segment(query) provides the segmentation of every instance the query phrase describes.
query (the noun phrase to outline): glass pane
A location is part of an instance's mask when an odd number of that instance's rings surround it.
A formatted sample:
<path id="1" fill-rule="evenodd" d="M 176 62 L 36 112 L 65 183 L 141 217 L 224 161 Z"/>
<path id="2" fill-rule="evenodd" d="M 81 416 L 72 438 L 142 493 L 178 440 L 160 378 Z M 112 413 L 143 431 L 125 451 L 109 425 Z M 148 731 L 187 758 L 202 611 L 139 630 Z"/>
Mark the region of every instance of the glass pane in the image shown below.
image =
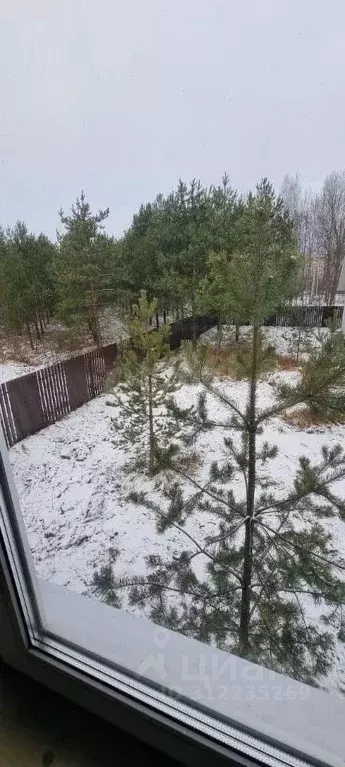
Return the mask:
<path id="1" fill-rule="evenodd" d="M 331 19 L 325 9 L 291 11 L 291 5 L 247 2 L 242 9 L 206 0 L 190 7 L 132 3 L 121 13 L 105 2 L 106 19 L 93 8 L 74 12 L 68 26 L 61 8 L 44 10 L 42 22 L 23 11 L 18 25 L 8 14 L 2 55 L 22 95 L 23 124 L 10 89 L 5 92 L 11 124 L 3 171 L 8 182 L 0 233 L 1 357 L 0 413 L 35 569 L 40 578 L 246 660 L 339 698 L 345 709 L 345 341 L 345 177 L 338 145 L 340 71 L 339 20 L 345 13 L 342 4 Z M 14 146 L 18 152 L 16 176 L 36 179 L 18 198 L 7 175 Z M 325 33 L 328 53 L 320 70 L 319 42 Z M 324 145 L 334 150 L 326 164 L 321 158 Z M 60 146 L 58 164 L 52 159 L 51 146 Z M 73 193 L 85 181 L 87 193 Z M 72 35 L 79 44 L 71 56 Z"/>

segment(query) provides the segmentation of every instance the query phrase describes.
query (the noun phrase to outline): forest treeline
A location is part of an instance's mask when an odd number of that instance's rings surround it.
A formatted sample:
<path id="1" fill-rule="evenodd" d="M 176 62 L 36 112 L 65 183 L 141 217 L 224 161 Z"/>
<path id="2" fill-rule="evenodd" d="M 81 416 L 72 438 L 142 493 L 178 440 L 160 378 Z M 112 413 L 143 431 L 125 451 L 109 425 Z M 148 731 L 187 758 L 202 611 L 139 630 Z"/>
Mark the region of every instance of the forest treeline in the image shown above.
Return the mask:
<path id="1" fill-rule="evenodd" d="M 122 238 L 115 238 L 104 231 L 110 208 L 93 213 L 83 191 L 68 213 L 59 210 L 59 221 L 62 230 L 54 243 L 44 234 L 31 234 L 23 222 L 18 221 L 13 228 L 0 229 L 0 302 L 1 320 L 7 329 L 27 333 L 32 345 L 43 334 L 48 321 L 53 317 L 61 320 L 68 326 L 76 325 L 89 331 L 95 344 L 102 344 L 99 316 L 102 306 L 114 304 L 127 309 L 137 300 L 141 290 L 145 290 L 149 299 L 157 298 L 157 314 L 165 321 L 168 314 L 181 317 L 207 311 L 217 316 L 219 324 L 235 314 L 227 299 L 227 280 L 234 280 L 233 267 L 240 264 L 238 257 L 247 248 L 246 223 L 254 199 L 260 197 L 270 209 L 283 236 L 296 245 L 296 253 L 303 256 L 299 290 L 312 287 L 315 267 L 317 263 L 318 287 L 330 305 L 334 302 L 341 266 L 345 253 L 345 176 L 341 173 L 332 173 L 326 179 L 319 195 L 302 192 L 298 178 L 286 177 L 279 197 L 267 179 L 261 181 L 254 192 L 244 197 L 231 187 L 228 175 L 224 175 L 218 186 L 204 187 L 198 179 L 187 183 L 180 180 L 176 189 L 166 196 L 159 194 L 153 202 L 142 204 Z"/>

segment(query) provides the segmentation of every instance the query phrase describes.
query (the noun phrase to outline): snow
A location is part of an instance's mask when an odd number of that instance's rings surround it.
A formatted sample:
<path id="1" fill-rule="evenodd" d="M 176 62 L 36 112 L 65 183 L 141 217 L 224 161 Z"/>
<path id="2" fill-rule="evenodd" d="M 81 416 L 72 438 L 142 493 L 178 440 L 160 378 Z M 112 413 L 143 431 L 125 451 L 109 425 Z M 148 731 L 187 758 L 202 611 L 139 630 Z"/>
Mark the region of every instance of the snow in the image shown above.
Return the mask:
<path id="1" fill-rule="evenodd" d="M 7 363 L 0 363 L 0 383 L 2 383 L 16 378 L 26 374 L 32 372 L 38 368 L 24 364 L 13 362 L 9 362 Z"/>
<path id="2" fill-rule="evenodd" d="M 304 355 L 309 347 L 316 347 L 320 345 L 320 341 L 328 334 L 328 328 L 310 328 L 300 329 L 293 327 L 280 327 L 271 326 L 262 328 L 262 333 L 264 338 L 269 345 L 273 346 L 277 354 L 283 356 L 290 356 L 294 357 L 296 354 L 296 346 L 299 340 L 301 356 Z M 235 326 L 231 325 L 224 325 L 222 329 L 222 347 L 235 340 Z M 200 336 L 200 342 L 210 345 L 217 345 L 217 328 L 213 327 Z M 251 331 L 251 326 L 241 326 L 239 338 L 241 342 L 246 339 Z"/>
<path id="3" fill-rule="evenodd" d="M 128 333 L 125 321 L 119 314 L 117 309 L 112 306 L 102 308 L 100 315 L 100 326 L 102 335 L 103 343 L 108 344 L 120 341 L 128 337 Z"/>
<path id="4" fill-rule="evenodd" d="M 172 527 L 163 535 L 157 534 L 153 513 L 128 501 L 128 492 L 148 490 L 152 498 L 157 495 L 157 482 L 128 472 L 126 467 L 132 455 L 132 449 L 119 449 L 111 421 L 116 415 L 116 408 L 108 406 L 109 395 L 103 395 L 83 406 L 63 420 L 24 440 L 9 451 L 30 545 L 38 575 L 55 583 L 84 594 L 90 594 L 92 577 L 96 569 L 107 563 L 114 549 L 119 549 L 120 554 L 115 566 L 117 575 L 145 574 L 147 555 L 180 553 L 186 546 L 184 535 Z M 304 454 L 315 460 L 319 459 L 321 446 L 325 444 L 329 447 L 345 440 L 345 426 L 337 426 L 299 430 L 280 418 L 274 418 L 265 427 L 264 439 L 278 446 L 279 454 L 270 464 L 270 473 L 285 490 L 293 478 L 298 457 Z M 211 462 L 221 458 L 224 449 L 222 429 L 218 429 L 202 436 L 196 448 L 203 459 L 194 478 L 201 481 L 206 480 Z M 333 692 L 345 692 L 345 646 L 338 641 L 334 669 L 325 682 L 325 688 Z M 295 380 L 299 373 L 286 371 L 269 375 L 259 386 L 259 407 L 267 407 L 272 401 L 272 383 L 278 378 L 290 381 Z M 214 520 L 205 513 L 188 521 L 185 530 L 201 542 L 207 534 L 214 532 Z M 226 379 L 219 384 L 242 409 L 247 396 L 247 382 Z M 185 407 L 195 402 L 198 387 L 183 385 L 177 396 L 178 403 Z M 345 524 L 333 520 L 328 522 L 340 550 L 345 550 Z M 210 417 L 221 420 L 229 414 L 218 401 L 210 397 L 208 401 Z M 240 480 L 236 480 L 234 490 L 237 495 L 243 493 Z M 308 608 L 314 618 L 318 618 L 317 608 L 312 603 Z M 345 498 L 345 480 L 336 489 Z M 202 557 L 198 558 L 198 568 L 203 568 Z"/>
<path id="5" fill-rule="evenodd" d="M 67 329 L 62 325 L 50 323 L 49 333 L 44 337 L 44 341 L 39 343 L 34 351 L 28 348 L 28 342 L 24 336 L 21 340 L 22 347 L 19 356 L 24 361 L 17 361 L 15 353 L 8 341 L 2 344 L 2 352 L 5 357 L 0 363 L 0 384 L 54 363 L 88 351 L 92 348 L 92 344 L 86 343 L 72 353 L 68 350 L 56 350 L 53 342 L 49 342 L 49 334 L 59 334 Z M 119 342 L 128 336 L 125 320 L 119 314 L 115 307 L 103 307 L 100 316 L 100 324 L 104 345 Z M 299 332 L 298 328 L 282 327 L 265 327 L 263 330 L 264 336 L 269 344 L 273 346 L 278 354 L 284 356 L 294 356 Z M 319 338 L 328 333 L 327 329 L 308 328 L 301 331 L 300 342 L 300 358 L 303 358 L 304 351 L 307 345 L 318 346 Z M 212 345 L 217 343 L 217 328 L 213 327 L 199 338 L 201 342 Z M 223 326 L 223 345 L 235 339 L 235 326 Z M 240 337 L 243 341 L 250 332 L 250 327 L 243 325 L 240 329 Z M 53 344 L 49 349 L 49 343 Z"/>
<path id="6" fill-rule="evenodd" d="M 18 335 L 6 333 L 0 328 L 0 347 L 1 351 L 0 372 L 0 384 L 44 367 L 70 358 L 88 351 L 94 347 L 91 337 L 76 337 L 73 347 L 68 346 L 73 335 L 73 330 L 69 332 L 63 324 L 55 322 L 50 322 L 41 340 L 34 339 L 35 348 L 31 349 L 26 335 Z M 124 320 L 114 306 L 101 308 L 100 317 L 100 326 L 104 345 L 121 341 L 128 335 Z"/>

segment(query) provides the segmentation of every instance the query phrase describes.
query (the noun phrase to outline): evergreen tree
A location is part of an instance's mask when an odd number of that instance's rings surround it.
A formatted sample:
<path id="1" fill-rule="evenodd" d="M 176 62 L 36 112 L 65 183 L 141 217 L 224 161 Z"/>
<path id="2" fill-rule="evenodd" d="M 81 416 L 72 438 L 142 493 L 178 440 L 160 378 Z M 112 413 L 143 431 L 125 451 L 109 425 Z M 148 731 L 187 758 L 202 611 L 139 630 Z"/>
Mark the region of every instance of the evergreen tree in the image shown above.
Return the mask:
<path id="1" fill-rule="evenodd" d="M 178 556 L 149 560 L 150 570 L 147 576 L 111 581 L 118 598 L 124 587 L 130 588 L 130 604 L 149 605 L 151 618 L 156 622 L 231 651 L 307 682 L 314 683 L 331 667 L 334 642 L 331 627 L 343 635 L 341 608 L 345 598 L 344 572 L 345 562 L 337 551 L 333 537 L 326 525 L 331 517 L 345 521 L 345 502 L 333 491 L 337 481 L 345 477 L 345 455 L 340 446 L 323 447 L 319 462 L 313 464 L 308 457 L 300 457 L 294 482 L 283 491 L 276 479 L 267 472 L 277 453 L 277 447 L 264 439 L 264 427 L 272 417 L 302 403 L 326 404 L 334 412 L 345 406 L 334 395 L 344 380 L 345 343 L 343 338 L 324 346 L 304 365 L 300 381 L 293 385 L 276 385 L 274 403 L 265 409 L 258 406 L 258 383 L 267 355 L 261 332 L 261 323 L 295 292 L 299 271 L 292 228 L 267 181 L 258 186 L 256 195 L 249 198 L 241 225 L 242 248 L 231 261 L 232 267 L 237 263 L 230 295 L 234 307 L 244 312 L 253 325 L 249 356 L 238 361 L 248 370 L 248 391 L 246 408 L 241 409 L 224 388 L 216 385 L 198 352 L 188 347 L 188 356 L 193 378 L 203 385 L 195 423 L 198 430 L 224 429 L 225 460 L 213 462 L 208 482 L 200 482 L 179 468 L 172 457 L 167 465 L 177 476 L 175 483 L 165 485 L 163 502 L 154 502 L 145 493 L 131 493 L 131 499 L 151 509 L 157 518 L 157 530 L 161 533 L 174 526 L 188 541 L 188 547 Z M 201 541 L 194 539 L 185 528 L 192 515 L 214 518 L 214 532 Z M 228 416 L 219 420 L 209 417 L 206 399 L 207 392 L 228 411 Z M 323 624 L 307 618 L 306 603 L 309 599 L 324 608 Z M 317 375 L 318 365 L 328 365 L 322 376 Z M 238 481 L 241 476 L 243 492 L 238 492 Z M 108 594 L 105 583 L 99 593 Z M 194 566 L 199 557 L 200 567 Z"/>
<path id="2" fill-rule="evenodd" d="M 177 316 L 196 315 L 200 284 L 207 271 L 207 258 L 210 252 L 223 250 L 228 253 L 232 245 L 231 234 L 234 220 L 241 210 L 241 202 L 237 200 L 237 195 L 229 186 L 226 174 L 220 186 L 206 189 L 195 178 L 189 185 L 180 180 L 177 189 L 166 197 L 158 195 L 154 202 L 141 207 L 123 241 L 125 270 L 129 288 L 135 298 L 141 289 L 146 289 L 149 300 L 156 295 L 159 309 L 165 315 L 168 310 L 174 310 Z"/>
<path id="3" fill-rule="evenodd" d="M 160 278 L 159 247 L 157 239 L 157 232 L 159 228 L 159 197 L 153 204 L 141 205 L 138 213 L 134 215 L 132 225 L 125 235 L 123 242 L 123 284 L 129 299 L 133 301 L 137 300 L 141 290 L 145 290 L 149 301 L 156 295 L 157 282 Z"/>
<path id="4" fill-rule="evenodd" d="M 170 213 L 167 218 L 167 229 L 165 233 L 165 241 L 168 246 L 165 250 L 166 256 L 169 252 L 169 260 L 166 259 L 161 282 L 162 287 L 168 295 L 177 296 L 182 307 L 186 309 L 194 321 L 192 331 L 194 344 L 196 340 L 196 332 L 197 298 L 201 280 L 206 272 L 206 261 L 211 245 L 210 229 L 211 209 L 210 200 L 207 190 L 194 178 L 188 187 L 181 179 L 176 193 L 172 195 L 167 202 Z"/>
<path id="5" fill-rule="evenodd" d="M 2 237 L 0 265 L 0 283 L 1 301 L 6 327 L 20 331 L 24 326 L 27 331 L 32 348 L 34 348 L 32 333 L 32 324 L 35 328 L 37 339 L 43 334 L 45 325 L 49 315 L 53 311 L 55 303 L 55 288 L 53 272 L 53 266 L 55 255 L 55 247 L 44 234 L 37 235 L 29 234 L 24 222 L 17 222 L 14 228 L 7 231 L 7 235 Z"/>
<path id="6" fill-rule="evenodd" d="M 112 419 L 114 428 L 119 436 L 118 444 L 136 446 L 137 463 L 145 468 L 149 475 L 153 475 L 159 468 L 164 448 L 180 432 L 180 425 L 176 417 L 176 411 L 172 409 L 171 395 L 180 386 L 180 380 L 178 360 L 173 358 L 169 353 L 168 337 L 170 329 L 167 324 L 154 331 L 150 327 L 150 319 L 156 312 L 157 304 L 156 300 L 149 301 L 142 290 L 138 303 L 133 308 L 133 313 L 129 328 L 129 340 L 124 346 L 120 362 L 120 373 L 117 369 L 114 378 L 109 381 L 110 385 L 116 384 L 114 390 L 114 401 L 107 403 L 120 408 L 120 414 Z M 170 445 L 170 453 L 175 450 Z"/>
<path id="7" fill-rule="evenodd" d="M 58 256 L 56 260 L 56 270 L 58 287 L 59 311 L 67 323 L 76 323 L 85 322 L 92 336 L 94 343 L 98 346 L 102 345 L 102 341 L 99 319 L 100 305 L 113 300 L 112 267 L 112 243 L 103 233 L 104 227 L 103 223 L 109 215 L 109 208 L 99 211 L 95 215 L 91 211 L 90 204 L 86 201 L 84 191 L 81 195 L 72 206 L 70 215 L 65 215 L 61 209 L 59 213 L 60 219 L 65 228 L 65 234 L 59 237 L 60 244 Z"/>
<path id="8" fill-rule="evenodd" d="M 216 253 L 211 253 L 207 260 L 207 276 L 201 281 L 198 299 L 198 305 L 201 311 L 215 317 L 217 322 L 217 346 L 220 350 L 222 340 L 223 324 L 229 322 L 236 320 L 233 302 L 231 299 L 231 282 L 232 276 L 231 257 L 223 251 Z"/>

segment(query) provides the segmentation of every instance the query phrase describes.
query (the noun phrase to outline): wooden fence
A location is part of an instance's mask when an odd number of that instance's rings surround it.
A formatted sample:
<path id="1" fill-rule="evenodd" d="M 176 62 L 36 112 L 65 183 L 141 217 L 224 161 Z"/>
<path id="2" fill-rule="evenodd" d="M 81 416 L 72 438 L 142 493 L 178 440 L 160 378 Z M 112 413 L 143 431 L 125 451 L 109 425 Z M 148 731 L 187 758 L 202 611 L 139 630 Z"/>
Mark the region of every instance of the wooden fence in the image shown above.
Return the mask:
<path id="1" fill-rule="evenodd" d="M 114 343 L 97 350 L 93 350 L 9 381 L 0 385 L 0 416 L 6 441 L 8 447 L 56 422 L 104 391 L 107 377 L 114 366 L 119 349 L 118 344 Z M 177 349 L 182 340 L 192 338 L 193 334 L 198 336 L 216 323 L 213 317 L 197 317 L 194 322 L 190 318 L 172 323 L 169 342 L 172 349 Z"/>
<path id="2" fill-rule="evenodd" d="M 326 327 L 329 321 L 333 320 L 340 324 L 342 320 L 343 310 L 342 306 L 336 306 L 292 304 L 287 306 L 278 313 L 266 320 L 265 325 L 269 326 L 288 327 L 286 326 L 297 327 Z"/>
<path id="3" fill-rule="evenodd" d="M 107 377 L 114 366 L 119 350 L 118 344 L 114 343 L 97 350 L 93 350 L 9 381 L 0 385 L 0 416 L 7 444 L 10 447 L 24 438 L 59 420 L 104 391 Z M 279 326 L 325 326 L 328 320 L 333 317 L 341 322 L 343 307 L 311 306 L 289 306 L 280 314 L 268 319 L 265 324 Z M 169 341 L 171 349 L 177 349 L 183 340 L 198 337 L 216 324 L 216 318 L 207 316 L 199 316 L 171 323 Z"/>
<path id="4" fill-rule="evenodd" d="M 83 404 L 104 391 L 106 378 L 113 366 L 118 352 L 118 344 L 111 344 L 99 350 L 94 350 L 67 360 L 49 366 L 7 382 L 0 385 L 0 415 L 7 445 L 11 446 L 26 437 L 59 420 Z"/>

